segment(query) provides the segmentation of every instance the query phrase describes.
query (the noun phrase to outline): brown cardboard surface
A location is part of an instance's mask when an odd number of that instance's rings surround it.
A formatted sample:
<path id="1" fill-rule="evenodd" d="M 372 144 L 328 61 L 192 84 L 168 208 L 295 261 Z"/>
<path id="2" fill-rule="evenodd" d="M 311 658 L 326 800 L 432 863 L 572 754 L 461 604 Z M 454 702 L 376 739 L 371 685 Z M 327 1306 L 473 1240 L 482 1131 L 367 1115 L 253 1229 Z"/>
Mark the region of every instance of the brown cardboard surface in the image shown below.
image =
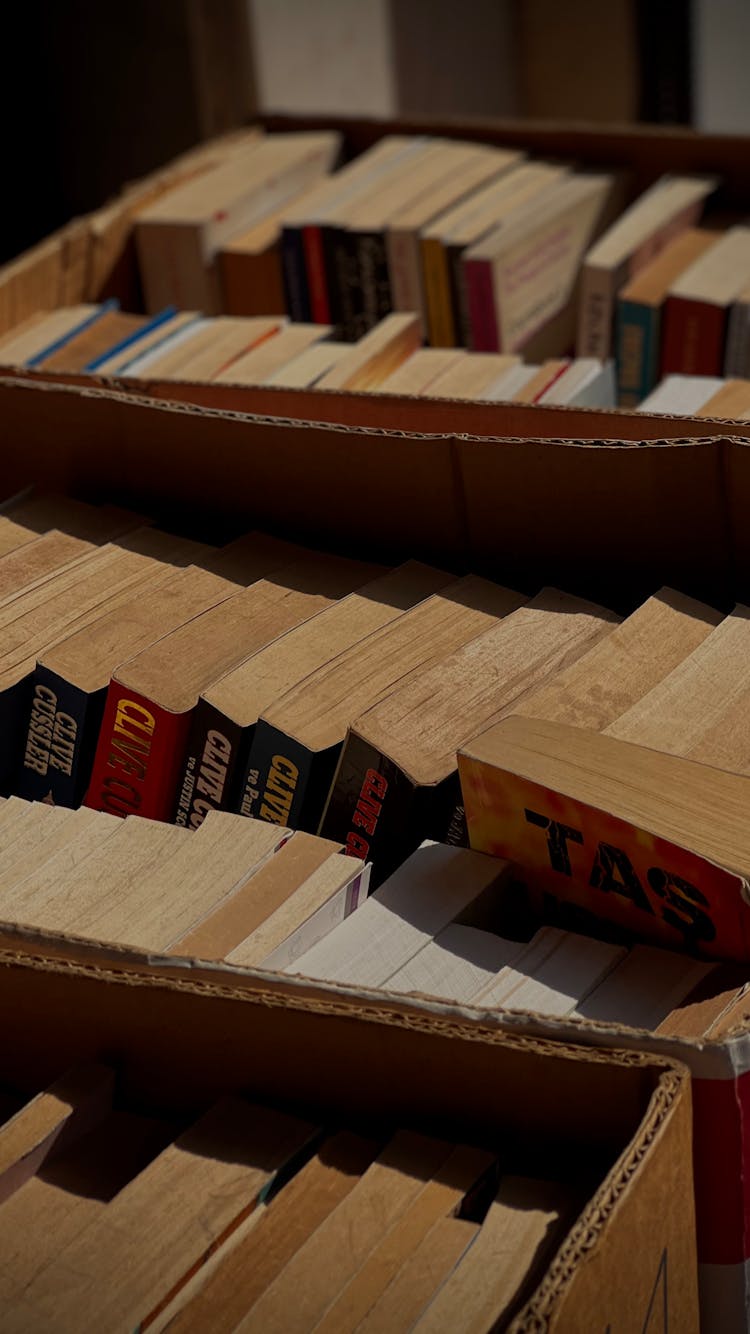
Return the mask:
<path id="1" fill-rule="evenodd" d="M 670 1284 L 659 1300 L 675 1329 L 691 1334 L 697 1327 L 693 1221 L 689 1159 L 690 1091 L 683 1068 L 653 1056 L 581 1049 L 503 1033 L 501 1023 L 489 1024 L 402 1002 L 375 1003 L 287 979 L 248 975 L 244 990 L 111 967 L 106 971 L 72 960 L 66 965 L 40 952 L 33 961 L 2 953 L 0 996 L 25 1033 L 20 1045 L 8 1030 L 0 1035 L 0 1064 L 5 1080 L 31 1092 L 49 1082 L 61 1067 L 96 1058 L 118 1061 L 123 1095 L 162 1110 L 200 1108 L 210 1099 L 235 1091 L 307 1108 L 335 1107 L 338 1115 L 395 1120 L 399 1125 L 488 1145 L 512 1142 L 519 1152 L 531 1155 L 541 1174 L 558 1153 L 582 1151 L 588 1163 L 600 1163 L 601 1184 L 566 1239 L 516 1329 L 535 1329 L 538 1314 L 558 1330 L 617 1327 L 639 1331 L 666 1257 Z"/>

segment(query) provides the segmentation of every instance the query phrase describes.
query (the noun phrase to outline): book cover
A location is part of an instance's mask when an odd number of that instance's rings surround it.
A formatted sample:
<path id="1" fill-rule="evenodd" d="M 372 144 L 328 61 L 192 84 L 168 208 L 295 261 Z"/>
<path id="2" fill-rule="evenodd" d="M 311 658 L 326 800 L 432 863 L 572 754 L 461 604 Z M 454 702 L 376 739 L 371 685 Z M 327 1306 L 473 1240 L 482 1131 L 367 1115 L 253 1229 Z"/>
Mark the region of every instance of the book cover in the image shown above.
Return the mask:
<path id="1" fill-rule="evenodd" d="M 106 689 L 87 692 L 65 680 L 39 663 L 35 671 L 26 720 L 26 730 L 18 776 L 15 786 L 17 794 L 29 800 L 43 801 L 64 807 L 77 808 L 81 803 L 88 787 L 107 694 Z"/>
<path id="2" fill-rule="evenodd" d="M 304 257 L 310 313 L 309 320 L 321 324 L 332 323 L 329 296 L 323 231 L 319 225 L 304 225 L 302 230 Z"/>
<path id="3" fill-rule="evenodd" d="M 311 318 L 311 305 L 308 292 L 303 228 L 283 226 L 280 241 L 283 281 L 286 308 L 292 320 L 296 322 L 309 322 Z"/>
<path id="4" fill-rule="evenodd" d="M 109 687 L 88 791 L 85 800 L 85 806 L 124 817 L 131 814 L 166 821 L 170 819 L 174 809 L 175 793 L 190 724 L 190 712 L 179 714 L 171 713 L 135 692 L 130 692 L 113 680 Z"/>
<path id="5" fill-rule="evenodd" d="M 658 383 L 661 348 L 661 307 L 623 300 L 618 303 L 616 323 L 616 357 L 619 406 L 630 408 L 637 407 Z"/>
<path id="6" fill-rule="evenodd" d="M 177 798 L 172 823 L 194 829 L 198 828 L 209 811 L 235 809 L 232 803 L 240 758 L 242 754 L 243 728 L 218 710 L 202 697 L 192 715 L 181 773 L 177 785 Z"/>
<path id="7" fill-rule="evenodd" d="M 459 770 L 471 848 L 516 863 L 519 876 L 536 896 L 545 895 L 545 902 L 570 904 L 595 919 L 606 919 L 641 939 L 719 959 L 750 961 L 750 912 L 747 882 L 740 876 L 683 847 L 594 806 L 482 760 L 459 753 Z"/>
<path id="8" fill-rule="evenodd" d="M 492 264 L 488 260 L 468 259 L 463 262 L 463 280 L 465 284 L 468 321 L 468 346 L 475 351 L 494 352 L 499 350 L 499 336 L 494 301 Z"/>
<path id="9" fill-rule="evenodd" d="M 240 813 L 311 833 L 317 833 L 329 794 L 341 748 L 338 744 L 316 753 L 261 719 L 257 724 L 240 796 Z"/>
<path id="10" fill-rule="evenodd" d="M 662 344 L 661 377 L 675 373 L 716 376 L 723 374 L 727 313 L 725 306 L 678 296 L 669 296 L 665 304 L 664 325 Z"/>

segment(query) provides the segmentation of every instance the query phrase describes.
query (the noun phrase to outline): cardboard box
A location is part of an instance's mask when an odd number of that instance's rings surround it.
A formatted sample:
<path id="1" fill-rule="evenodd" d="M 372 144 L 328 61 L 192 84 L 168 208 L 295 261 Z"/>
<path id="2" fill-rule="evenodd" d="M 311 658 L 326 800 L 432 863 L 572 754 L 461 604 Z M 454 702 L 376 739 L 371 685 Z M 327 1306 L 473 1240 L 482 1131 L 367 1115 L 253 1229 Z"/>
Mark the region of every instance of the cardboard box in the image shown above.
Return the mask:
<path id="1" fill-rule="evenodd" d="M 197 1111 L 223 1093 L 238 1092 L 344 1120 L 394 1124 L 490 1145 L 513 1144 L 521 1160 L 553 1168 L 556 1159 L 594 1168 L 599 1185 L 559 1249 L 537 1289 L 510 1327 L 515 1333 L 543 1329 L 563 1334 L 609 1329 L 618 1334 L 637 1334 L 653 1326 L 690 1334 L 698 1328 L 690 1151 L 690 1086 L 684 1067 L 652 1055 L 593 1051 L 513 1034 L 493 1017 L 488 1023 L 432 1003 L 380 1000 L 271 975 L 161 961 L 150 966 L 136 956 L 88 947 L 74 953 L 37 941 L 32 956 L 7 948 L 0 951 L 0 996 L 4 1013 L 15 1015 L 0 1037 L 0 1066 L 5 1084 L 30 1093 L 48 1085 L 62 1070 L 91 1059 L 115 1060 L 120 1072 L 121 1095 L 146 1109 L 165 1113 Z"/>

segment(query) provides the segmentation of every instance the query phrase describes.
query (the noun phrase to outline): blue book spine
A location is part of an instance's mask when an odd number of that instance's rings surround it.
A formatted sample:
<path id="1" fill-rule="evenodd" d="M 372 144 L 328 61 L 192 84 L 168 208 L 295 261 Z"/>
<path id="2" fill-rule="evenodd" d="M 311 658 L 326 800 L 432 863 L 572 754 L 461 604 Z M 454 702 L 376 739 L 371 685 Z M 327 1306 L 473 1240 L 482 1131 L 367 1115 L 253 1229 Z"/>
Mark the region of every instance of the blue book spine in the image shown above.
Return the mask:
<path id="1" fill-rule="evenodd" d="M 84 372 L 94 372 L 102 364 L 110 358 L 137 344 L 141 339 L 158 329 L 177 313 L 177 307 L 170 305 L 160 312 L 139 329 L 114 344 L 83 367 Z M 137 347 L 134 347 L 134 355 L 137 351 Z"/>
<path id="2" fill-rule="evenodd" d="M 616 327 L 616 351 L 618 402 L 621 407 L 637 407 L 656 385 L 659 379 L 661 351 L 661 308 L 628 301 L 620 301 L 618 305 Z"/>
<path id="3" fill-rule="evenodd" d="M 65 346 L 74 338 L 92 326 L 105 314 L 113 310 L 119 309 L 119 300 L 113 298 L 100 305 L 96 311 L 84 319 L 65 334 L 31 357 L 24 363 L 26 367 L 32 368 L 42 362 Z"/>

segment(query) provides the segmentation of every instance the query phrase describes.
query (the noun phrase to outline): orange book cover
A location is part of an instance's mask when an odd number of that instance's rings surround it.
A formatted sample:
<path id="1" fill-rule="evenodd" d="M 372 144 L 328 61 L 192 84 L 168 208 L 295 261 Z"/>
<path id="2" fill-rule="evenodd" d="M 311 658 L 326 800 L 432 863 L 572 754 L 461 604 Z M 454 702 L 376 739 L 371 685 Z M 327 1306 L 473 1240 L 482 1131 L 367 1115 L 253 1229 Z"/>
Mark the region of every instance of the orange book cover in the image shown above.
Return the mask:
<path id="1" fill-rule="evenodd" d="M 750 888 L 742 877 L 705 858 L 611 814 L 510 772 L 465 755 L 459 755 L 459 771 L 471 848 L 517 863 L 521 877 L 549 917 L 559 916 L 555 905 L 566 904 L 596 919 L 611 921 L 640 939 L 718 959 L 750 962 Z"/>
<path id="2" fill-rule="evenodd" d="M 109 687 L 88 791 L 85 801 L 86 806 L 124 817 L 131 814 L 164 821 L 171 820 L 192 711 L 180 714 L 171 713 L 135 692 L 129 691 L 113 680 Z"/>

